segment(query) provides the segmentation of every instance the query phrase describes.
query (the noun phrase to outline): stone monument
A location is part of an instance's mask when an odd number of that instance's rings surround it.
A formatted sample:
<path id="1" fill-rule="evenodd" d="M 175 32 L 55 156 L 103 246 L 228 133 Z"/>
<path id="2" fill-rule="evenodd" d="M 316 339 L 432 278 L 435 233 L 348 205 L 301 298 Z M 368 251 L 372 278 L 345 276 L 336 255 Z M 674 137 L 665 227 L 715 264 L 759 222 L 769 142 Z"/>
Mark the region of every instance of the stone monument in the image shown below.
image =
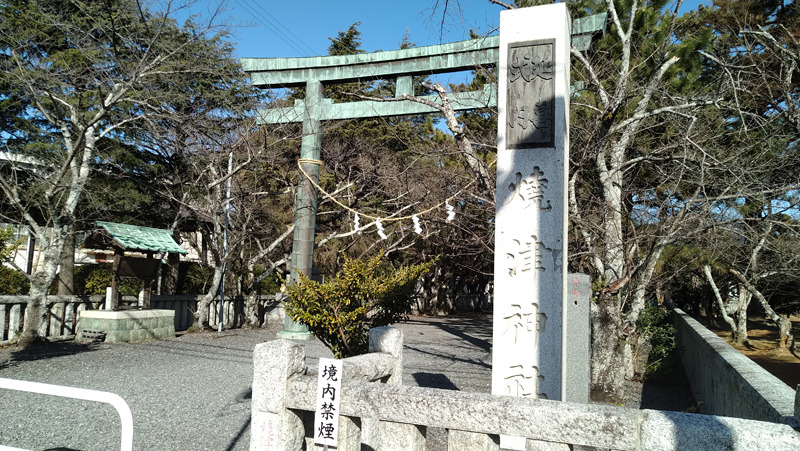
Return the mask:
<path id="1" fill-rule="evenodd" d="M 496 196 L 495 275 L 492 394 L 499 395 L 545 398 L 556 400 L 565 400 L 563 322 L 567 289 L 566 267 L 567 237 L 567 185 L 569 140 L 570 19 L 566 4 L 560 3 L 500 12 L 500 24 L 498 110 L 498 150 Z M 524 449 L 524 438 L 521 445 L 508 437 L 501 437 L 501 448 Z"/>

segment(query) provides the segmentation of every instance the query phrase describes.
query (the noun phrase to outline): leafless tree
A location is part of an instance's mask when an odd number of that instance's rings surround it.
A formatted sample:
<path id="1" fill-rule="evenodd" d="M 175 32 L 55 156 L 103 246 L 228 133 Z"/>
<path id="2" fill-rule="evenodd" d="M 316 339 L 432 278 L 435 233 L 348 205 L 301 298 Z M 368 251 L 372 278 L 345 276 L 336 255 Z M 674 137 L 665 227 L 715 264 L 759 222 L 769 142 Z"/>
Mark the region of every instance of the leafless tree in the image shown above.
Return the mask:
<path id="1" fill-rule="evenodd" d="M 27 155 L 39 165 L 36 171 L 16 172 L 0 181 L 5 203 L 13 210 L 12 216 L 32 231 L 41 250 L 39 261 L 31 278 L 31 292 L 21 341 L 29 342 L 37 338 L 44 313 L 47 292 L 54 279 L 65 244 L 73 232 L 76 212 L 94 175 L 102 143 L 112 141 L 131 143 L 150 126 L 179 113 L 173 106 L 180 103 L 189 95 L 187 80 L 213 76 L 211 68 L 223 68 L 230 59 L 230 51 L 210 28 L 191 24 L 181 30 L 169 16 L 173 11 L 160 12 L 150 11 L 133 1 L 106 2 L 101 4 L 42 1 L 12 11 L 6 5 L 0 33 L 3 51 L 3 83 L 31 106 L 20 119 L 39 127 L 38 137 L 52 137 Z M 179 79 L 179 88 L 173 89 L 168 81 Z"/>

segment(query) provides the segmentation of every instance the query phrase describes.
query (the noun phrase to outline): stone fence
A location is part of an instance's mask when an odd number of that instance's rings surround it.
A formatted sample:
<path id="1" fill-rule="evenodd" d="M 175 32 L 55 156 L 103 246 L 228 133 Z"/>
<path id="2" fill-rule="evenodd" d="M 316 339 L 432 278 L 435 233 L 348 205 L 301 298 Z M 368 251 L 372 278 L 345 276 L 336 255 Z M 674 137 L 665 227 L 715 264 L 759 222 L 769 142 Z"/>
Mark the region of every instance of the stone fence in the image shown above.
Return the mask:
<path id="1" fill-rule="evenodd" d="M 666 450 L 685 449 L 722 450 L 779 449 L 800 449 L 800 436 L 788 426 L 758 421 L 696 414 L 629 409 L 623 407 L 495 396 L 487 394 L 405 386 L 401 385 L 402 363 L 402 331 L 392 328 L 375 328 L 370 335 L 370 355 L 344 359 L 340 398 L 339 451 L 372 450 L 426 450 L 428 428 L 446 429 L 447 450 L 499 450 L 499 434 L 528 438 L 528 449 L 567 449 L 566 444 L 591 447 L 630 450 Z M 315 396 L 317 380 L 305 366 L 305 352 L 301 345 L 283 339 L 257 345 L 254 352 L 254 372 L 250 450 L 290 451 L 313 449 Z"/>
<path id="2" fill-rule="evenodd" d="M 46 318 L 40 329 L 40 335 L 52 340 L 75 338 L 77 332 L 76 328 L 81 311 L 102 309 L 105 301 L 105 296 L 61 296 L 53 295 L 47 297 L 48 301 Z M 28 296 L 0 296 L 0 344 L 6 344 L 14 339 L 22 329 L 28 301 Z M 174 326 L 176 331 L 187 330 L 192 324 L 194 319 L 193 312 L 196 311 L 199 295 L 152 295 L 150 301 L 152 309 L 175 310 Z M 226 297 L 224 307 L 224 326 L 229 327 L 240 327 L 244 322 L 244 297 Z M 260 320 L 265 323 L 267 317 L 275 308 L 277 303 L 274 296 L 259 296 L 258 309 Z M 217 297 L 209 307 L 209 323 L 214 328 L 218 323 L 219 301 Z M 140 300 L 134 296 L 123 296 L 120 306 L 136 306 Z"/>
<path id="3" fill-rule="evenodd" d="M 732 347 L 680 309 L 674 309 L 674 320 L 681 359 L 695 399 L 703 413 L 786 424 L 800 431 L 800 392 L 795 390 Z"/>

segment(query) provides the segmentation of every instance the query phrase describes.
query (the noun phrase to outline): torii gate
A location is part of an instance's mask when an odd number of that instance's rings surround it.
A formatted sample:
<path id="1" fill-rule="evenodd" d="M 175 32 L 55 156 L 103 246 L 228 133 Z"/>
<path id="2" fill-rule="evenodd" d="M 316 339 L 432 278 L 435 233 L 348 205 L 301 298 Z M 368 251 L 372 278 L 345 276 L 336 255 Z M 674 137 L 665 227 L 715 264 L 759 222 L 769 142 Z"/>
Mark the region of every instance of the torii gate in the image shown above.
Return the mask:
<path id="1" fill-rule="evenodd" d="M 413 95 L 412 77 L 472 70 L 480 66 L 494 66 L 498 64 L 500 39 L 498 35 L 484 38 L 431 46 L 363 54 L 298 58 L 241 58 L 243 70 L 248 73 L 254 86 L 268 89 L 305 87 L 305 100 L 296 100 L 293 107 L 263 110 L 258 113 L 258 124 L 303 123 L 300 164 L 311 180 L 302 176 L 298 182 L 290 277 L 292 282 L 298 281 L 300 273 L 312 275 L 317 203 L 317 194 L 313 184 L 318 183 L 321 145 L 321 121 L 328 120 L 410 115 L 439 112 L 435 108 L 413 101 L 382 102 L 378 101 L 358 101 L 334 104 L 332 100 L 324 97 L 323 85 L 365 80 L 396 79 L 396 98 L 406 94 Z M 497 106 L 497 86 L 490 85 L 479 91 L 450 93 L 448 97 L 455 111 Z M 572 46 L 582 51 L 588 49 L 594 35 L 605 28 L 606 13 L 572 21 Z M 287 321 L 284 332 L 286 336 L 300 336 L 309 334 L 306 330 Z M 432 102 L 441 103 L 437 95 L 423 97 Z"/>

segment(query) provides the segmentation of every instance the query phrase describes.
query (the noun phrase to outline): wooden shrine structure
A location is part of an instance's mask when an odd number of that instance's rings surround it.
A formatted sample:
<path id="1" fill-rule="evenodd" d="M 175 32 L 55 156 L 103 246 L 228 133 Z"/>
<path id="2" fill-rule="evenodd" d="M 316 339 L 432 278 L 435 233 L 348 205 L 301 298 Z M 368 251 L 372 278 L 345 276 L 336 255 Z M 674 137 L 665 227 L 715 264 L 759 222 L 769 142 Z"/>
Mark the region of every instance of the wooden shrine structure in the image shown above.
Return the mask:
<path id="1" fill-rule="evenodd" d="M 97 221 L 95 230 L 89 235 L 81 246 L 85 249 L 102 250 L 113 250 L 113 276 L 111 290 L 110 310 L 119 310 L 119 282 L 123 279 L 137 279 L 145 281 L 143 309 L 149 308 L 149 293 L 158 277 L 162 259 L 155 256 L 160 253 L 188 254 L 173 238 L 173 234 L 170 230 L 101 221 Z M 138 254 L 143 256 L 135 256 L 130 254 Z"/>

